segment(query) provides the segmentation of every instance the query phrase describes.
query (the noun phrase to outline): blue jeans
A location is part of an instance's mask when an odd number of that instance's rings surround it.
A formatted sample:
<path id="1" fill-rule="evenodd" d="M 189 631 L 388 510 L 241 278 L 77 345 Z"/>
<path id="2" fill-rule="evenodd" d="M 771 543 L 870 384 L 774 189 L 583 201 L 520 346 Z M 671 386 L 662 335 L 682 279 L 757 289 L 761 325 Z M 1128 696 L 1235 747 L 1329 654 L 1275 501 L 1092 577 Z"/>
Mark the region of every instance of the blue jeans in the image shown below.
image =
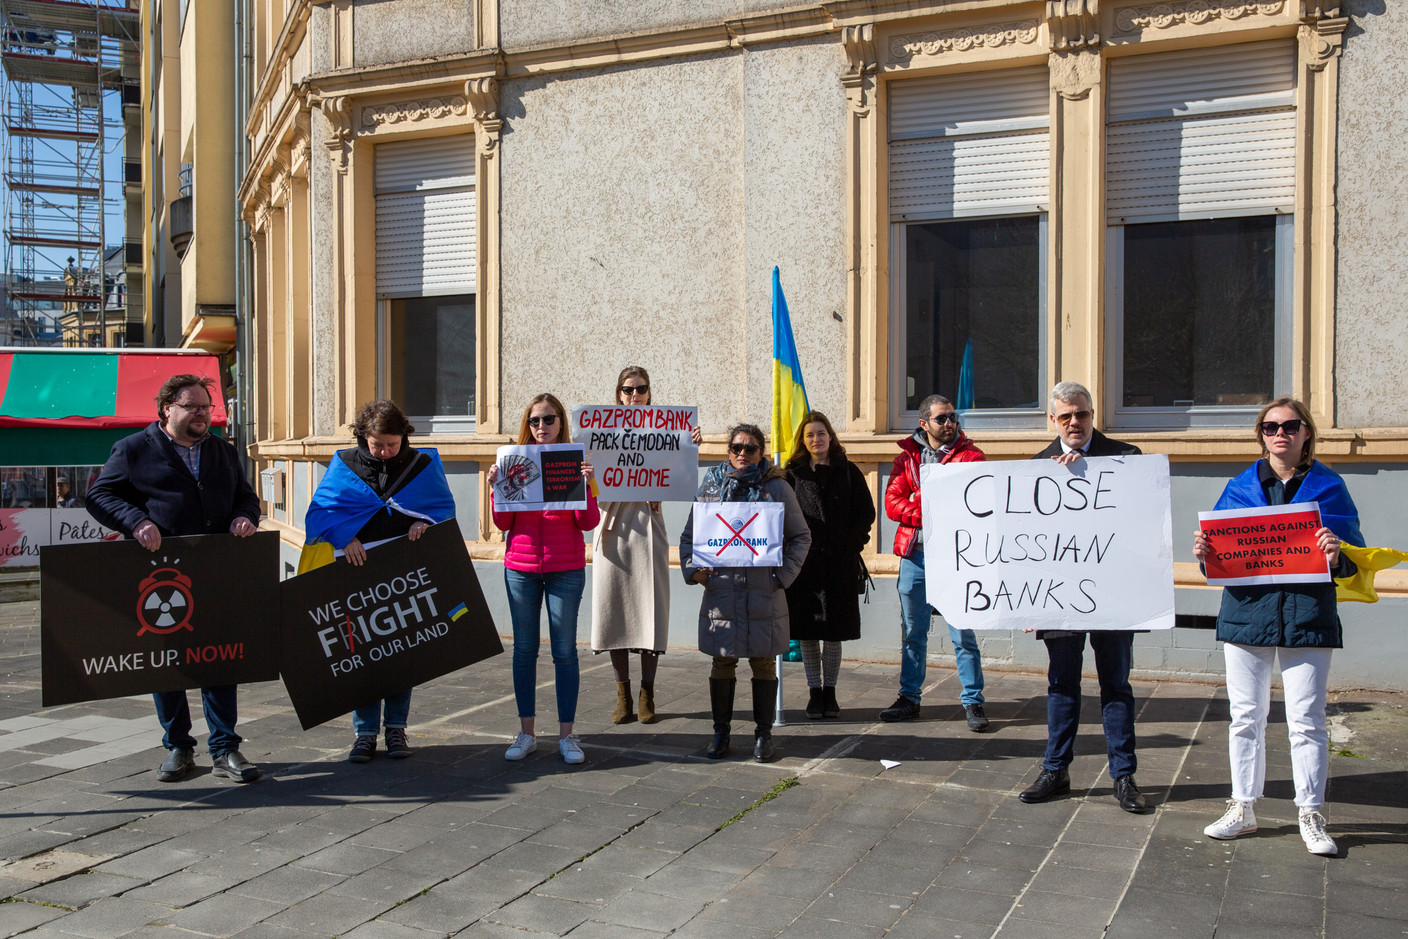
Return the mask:
<path id="1" fill-rule="evenodd" d="M 913 556 L 901 559 L 898 580 L 902 617 L 902 649 L 900 694 L 919 704 L 926 671 L 928 635 L 931 625 L 931 609 L 927 601 L 922 548 L 917 548 Z M 982 705 L 985 700 L 983 694 L 984 683 L 978 646 L 973 630 L 958 630 L 950 625 L 949 631 L 955 654 L 957 670 L 962 686 L 961 701 L 963 705 Z"/>
<path id="2" fill-rule="evenodd" d="M 243 740 L 234 730 L 237 720 L 237 685 L 227 685 L 201 689 L 202 705 L 208 729 L 208 751 L 213 758 L 237 749 Z M 155 693 L 153 696 L 159 721 L 164 731 L 162 743 L 166 749 L 195 749 L 196 741 L 191 734 L 192 722 L 186 690 Z"/>
<path id="3" fill-rule="evenodd" d="M 574 722 L 579 688 L 579 670 L 576 641 L 578 611 L 585 584 L 585 569 L 536 574 L 505 568 L 505 580 L 513 629 L 512 663 L 514 692 L 520 717 L 536 717 L 535 687 L 537 658 L 541 641 L 541 610 L 546 600 L 549 625 L 550 649 L 554 665 L 558 716 L 559 723 Z"/>
<path id="4" fill-rule="evenodd" d="M 353 710 L 354 733 L 359 736 L 376 736 L 379 732 L 382 722 L 383 712 L 383 701 L 379 700 L 371 704 Z M 387 729 L 399 728 L 404 729 L 407 725 L 412 689 L 384 698 L 384 722 Z"/>
<path id="5" fill-rule="evenodd" d="M 1129 632 L 1093 631 L 1088 634 L 1094 655 L 1100 690 L 1102 720 L 1106 741 L 1111 780 L 1135 773 L 1136 769 L 1134 719 L 1134 699 L 1128 677 L 1132 662 L 1133 634 Z M 1086 633 L 1045 639 L 1049 656 L 1048 721 L 1048 741 L 1043 764 L 1045 769 L 1057 771 L 1064 769 L 1072 762 L 1074 741 L 1078 730 L 1081 699 L 1080 685 Z"/>

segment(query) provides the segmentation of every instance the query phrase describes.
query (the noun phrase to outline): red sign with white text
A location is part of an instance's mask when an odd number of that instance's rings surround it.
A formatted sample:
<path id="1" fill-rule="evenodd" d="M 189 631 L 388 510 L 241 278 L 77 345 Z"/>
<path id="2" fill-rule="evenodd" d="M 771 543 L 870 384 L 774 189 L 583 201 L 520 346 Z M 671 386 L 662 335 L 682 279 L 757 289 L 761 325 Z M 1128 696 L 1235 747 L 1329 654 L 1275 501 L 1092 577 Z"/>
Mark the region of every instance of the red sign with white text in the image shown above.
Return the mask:
<path id="1" fill-rule="evenodd" d="M 1241 585 L 1327 582 L 1331 580 L 1327 558 L 1317 545 L 1316 533 L 1322 526 L 1318 503 L 1297 503 L 1292 505 L 1199 512 L 1200 527 L 1211 543 L 1212 552 L 1203 559 L 1209 585 Z"/>

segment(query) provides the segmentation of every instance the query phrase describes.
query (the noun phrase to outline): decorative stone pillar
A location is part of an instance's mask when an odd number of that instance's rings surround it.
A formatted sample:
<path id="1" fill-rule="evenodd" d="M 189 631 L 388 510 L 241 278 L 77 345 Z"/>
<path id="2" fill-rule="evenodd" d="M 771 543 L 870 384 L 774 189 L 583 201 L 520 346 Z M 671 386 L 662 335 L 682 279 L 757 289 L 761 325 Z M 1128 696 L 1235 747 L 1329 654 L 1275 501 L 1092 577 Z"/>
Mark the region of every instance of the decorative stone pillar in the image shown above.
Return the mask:
<path id="1" fill-rule="evenodd" d="M 476 243 L 478 255 L 476 277 L 476 366 L 475 415 L 477 432 L 483 434 L 501 433 L 500 384 L 501 299 L 500 288 L 500 161 L 498 157 L 503 125 L 499 112 L 499 79 L 494 74 L 470 79 L 465 82 L 464 93 L 469 102 L 475 127 Z"/>
<path id="2" fill-rule="evenodd" d="M 877 293 L 879 283 L 887 279 L 877 276 L 887 257 L 880 236 L 884 182 L 879 171 L 879 150 L 882 128 L 876 102 L 877 55 L 873 23 L 843 26 L 841 40 L 849 64 L 841 77 L 847 100 L 846 146 L 847 172 L 846 230 L 847 234 L 847 432 L 882 432 L 888 430 L 888 317 L 880 314 L 888 305 Z"/>
<path id="3" fill-rule="evenodd" d="M 1047 373 L 1050 381 L 1076 380 L 1091 389 L 1099 422 L 1113 410 L 1115 402 L 1103 400 L 1105 308 L 1104 127 L 1103 62 L 1100 53 L 1098 0 L 1047 0 L 1047 17 L 1051 46 L 1049 61 L 1051 92 L 1050 124 L 1051 170 L 1048 264 L 1048 328 Z"/>
<path id="4" fill-rule="evenodd" d="M 1298 170 L 1295 228 L 1296 309 L 1293 321 L 1302 326 L 1294 332 L 1292 347 L 1293 391 L 1305 401 L 1322 427 L 1335 427 L 1334 379 L 1336 255 L 1336 197 L 1338 65 L 1348 18 L 1340 15 L 1339 5 L 1325 0 L 1305 0 L 1298 32 L 1297 108 L 1299 113 L 1296 163 Z"/>

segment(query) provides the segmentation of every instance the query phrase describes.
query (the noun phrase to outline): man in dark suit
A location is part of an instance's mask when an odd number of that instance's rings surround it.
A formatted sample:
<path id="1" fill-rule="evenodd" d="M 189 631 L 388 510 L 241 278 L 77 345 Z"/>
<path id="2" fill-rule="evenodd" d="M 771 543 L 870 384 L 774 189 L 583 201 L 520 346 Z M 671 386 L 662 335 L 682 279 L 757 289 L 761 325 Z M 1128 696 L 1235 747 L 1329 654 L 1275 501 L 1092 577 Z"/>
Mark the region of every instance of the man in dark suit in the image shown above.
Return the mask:
<path id="1" fill-rule="evenodd" d="M 1079 723 L 1081 671 L 1087 634 L 1094 654 L 1101 696 L 1102 721 L 1106 738 L 1109 769 L 1116 799 L 1125 811 L 1139 813 L 1146 809 L 1145 797 L 1139 792 L 1134 776 L 1136 768 L 1133 693 L 1129 682 L 1133 634 L 1127 631 L 1082 631 L 1050 630 L 1038 632 L 1037 637 L 1046 643 L 1049 658 L 1048 681 L 1048 739 L 1042 770 L 1034 783 L 1018 795 L 1023 802 L 1036 803 L 1070 791 L 1069 767 Z M 1093 426 L 1094 411 L 1090 391 L 1080 384 L 1063 380 L 1051 390 L 1048 417 L 1059 433 L 1055 441 L 1034 457 L 1070 464 L 1086 457 L 1133 455 L 1141 452 L 1137 446 L 1107 437 Z"/>
<path id="2" fill-rule="evenodd" d="M 157 397 L 159 421 L 117 442 L 87 498 L 89 512 L 100 524 L 123 533 L 151 551 L 159 551 L 163 537 L 219 533 L 245 537 L 255 533 L 259 519 L 259 502 L 245 475 L 234 446 L 210 434 L 213 380 L 185 373 L 166 380 Z M 254 781 L 261 772 L 238 751 L 236 685 L 201 688 L 213 774 L 240 782 Z M 154 694 L 157 714 L 164 731 L 163 744 L 169 754 L 157 771 L 162 782 L 178 782 L 194 769 L 192 723 L 185 690 Z"/>

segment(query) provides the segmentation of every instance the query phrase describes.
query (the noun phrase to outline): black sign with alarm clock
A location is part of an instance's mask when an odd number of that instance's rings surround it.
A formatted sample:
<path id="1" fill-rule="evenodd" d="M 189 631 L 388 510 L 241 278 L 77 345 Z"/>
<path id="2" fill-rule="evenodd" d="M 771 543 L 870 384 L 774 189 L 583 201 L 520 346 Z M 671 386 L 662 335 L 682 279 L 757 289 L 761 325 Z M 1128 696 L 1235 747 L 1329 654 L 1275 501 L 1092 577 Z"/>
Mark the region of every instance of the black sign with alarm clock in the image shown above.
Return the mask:
<path id="1" fill-rule="evenodd" d="M 48 706 L 146 693 L 272 680 L 279 674 L 279 538 L 275 532 L 259 532 L 245 539 L 224 534 L 163 538 L 158 552 L 149 552 L 134 541 L 46 546 L 41 549 L 41 626 L 42 704 Z"/>

